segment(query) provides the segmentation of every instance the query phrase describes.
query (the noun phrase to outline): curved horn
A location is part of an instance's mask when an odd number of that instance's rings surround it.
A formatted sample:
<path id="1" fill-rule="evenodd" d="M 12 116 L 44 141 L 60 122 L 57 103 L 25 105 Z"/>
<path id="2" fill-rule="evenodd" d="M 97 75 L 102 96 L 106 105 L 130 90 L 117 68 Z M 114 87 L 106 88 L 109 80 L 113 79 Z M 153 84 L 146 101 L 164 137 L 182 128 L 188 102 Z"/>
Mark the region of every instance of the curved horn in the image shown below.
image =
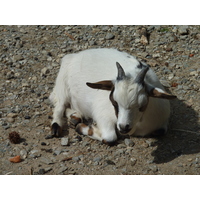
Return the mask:
<path id="1" fill-rule="evenodd" d="M 135 80 L 135 82 L 139 84 L 143 84 L 144 83 L 144 79 L 146 74 L 149 69 L 149 67 L 148 66 L 144 66 L 143 64 L 143 67 L 139 73 L 138 74 Z"/>
<path id="2" fill-rule="evenodd" d="M 116 63 L 118 71 L 118 73 L 117 80 L 121 80 L 125 78 L 125 73 L 121 65 L 117 62 Z"/>

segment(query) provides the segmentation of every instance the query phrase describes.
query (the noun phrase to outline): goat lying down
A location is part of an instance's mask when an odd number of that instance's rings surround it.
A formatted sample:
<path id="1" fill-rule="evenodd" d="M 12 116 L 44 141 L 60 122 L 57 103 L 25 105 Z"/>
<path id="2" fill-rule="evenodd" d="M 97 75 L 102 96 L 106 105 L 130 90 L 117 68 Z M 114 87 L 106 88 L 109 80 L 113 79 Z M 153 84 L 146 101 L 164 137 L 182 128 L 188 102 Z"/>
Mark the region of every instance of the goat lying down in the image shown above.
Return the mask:
<path id="1" fill-rule="evenodd" d="M 72 54 L 66 55 L 62 60 L 60 71 L 57 77 L 55 86 L 50 96 L 50 100 L 54 106 L 52 126 L 52 135 L 59 135 L 62 130 L 64 113 L 67 108 L 67 115 L 76 126 L 76 131 L 79 133 L 101 141 L 105 143 L 109 144 L 117 140 L 116 127 L 121 134 L 132 134 L 136 136 L 145 136 L 154 133 L 165 133 L 167 130 L 167 125 L 170 112 L 170 105 L 168 99 L 172 99 L 176 97 L 166 92 L 153 71 L 147 64 L 139 61 L 134 57 L 126 53 L 113 49 L 108 49 L 91 49 Z M 87 125 L 82 122 L 83 117 L 85 119 L 92 119 L 97 125 Z"/>

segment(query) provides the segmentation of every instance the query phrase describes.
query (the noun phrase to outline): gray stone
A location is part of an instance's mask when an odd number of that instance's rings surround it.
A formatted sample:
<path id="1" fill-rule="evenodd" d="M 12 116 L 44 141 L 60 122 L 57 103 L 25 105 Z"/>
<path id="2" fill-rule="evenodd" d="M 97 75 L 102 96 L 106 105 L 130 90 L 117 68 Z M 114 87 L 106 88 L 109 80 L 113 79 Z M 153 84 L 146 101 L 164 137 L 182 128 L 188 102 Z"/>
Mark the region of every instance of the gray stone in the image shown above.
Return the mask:
<path id="1" fill-rule="evenodd" d="M 101 27 L 103 31 L 108 31 L 109 30 L 109 26 L 106 25 Z"/>
<path id="2" fill-rule="evenodd" d="M 130 139 L 126 138 L 124 141 L 126 145 L 127 146 L 131 147 L 134 146 L 134 142 Z"/>
<path id="3" fill-rule="evenodd" d="M 50 167 L 46 167 L 48 168 L 44 168 L 45 172 L 46 173 L 52 170 L 52 168 Z"/>
<path id="4" fill-rule="evenodd" d="M 195 168 L 200 168 L 200 164 L 195 164 L 195 166 L 194 164 Z"/>
<path id="5" fill-rule="evenodd" d="M 126 173 L 127 171 L 127 169 L 125 168 L 123 168 L 121 169 L 122 173 Z"/>
<path id="6" fill-rule="evenodd" d="M 52 61 L 52 57 L 48 57 L 47 60 L 48 61 Z"/>
<path id="7" fill-rule="evenodd" d="M 95 161 L 93 165 L 95 166 L 99 165 L 99 162 L 96 161 L 96 163 Z"/>
<path id="8" fill-rule="evenodd" d="M 14 57 L 13 55 L 13 60 L 16 62 L 24 59 L 22 55 L 15 55 Z"/>
<path id="9" fill-rule="evenodd" d="M 153 160 L 149 160 L 148 159 L 147 164 L 151 164 L 155 161 Z"/>
<path id="10" fill-rule="evenodd" d="M 154 27 L 156 30 L 160 30 L 161 26 L 159 25 L 154 25 Z"/>
<path id="11" fill-rule="evenodd" d="M 41 76 L 47 75 L 50 71 L 47 67 L 44 67 L 41 71 Z"/>
<path id="12" fill-rule="evenodd" d="M 168 79 L 171 80 L 174 78 L 174 74 L 170 73 L 172 74 L 169 74 Z"/>
<path id="13" fill-rule="evenodd" d="M 108 40 L 114 39 L 115 35 L 114 35 L 111 33 L 107 33 L 106 38 Z"/>
<path id="14" fill-rule="evenodd" d="M 137 160 L 136 158 L 132 158 L 130 159 L 131 163 L 131 166 L 134 166 L 136 164 Z"/>
<path id="15" fill-rule="evenodd" d="M 178 31 L 180 35 L 184 35 L 188 34 L 188 26 L 187 25 L 183 25 L 184 26 L 180 26 L 178 29 Z"/>
<path id="16" fill-rule="evenodd" d="M 154 172 L 157 172 L 158 171 L 158 167 L 155 165 L 150 165 L 149 168 L 150 169 Z"/>
<path id="17" fill-rule="evenodd" d="M 98 44 L 96 42 L 92 40 L 93 41 L 89 41 L 89 45 L 92 46 Z"/>
<path id="18" fill-rule="evenodd" d="M 193 71 L 189 73 L 191 74 L 189 75 L 194 76 L 198 76 L 198 72 L 197 71 Z"/>
<path id="19" fill-rule="evenodd" d="M 54 153 L 56 155 L 61 155 L 59 154 L 63 151 L 59 150 L 55 150 Z"/>
<path id="20" fill-rule="evenodd" d="M 8 80 L 14 78 L 14 72 L 13 71 L 9 71 L 6 75 L 6 77 Z"/>
<path id="21" fill-rule="evenodd" d="M 12 123 L 16 120 L 13 118 L 7 118 L 7 121 L 11 123 Z"/>
<path id="22" fill-rule="evenodd" d="M 167 80 L 163 79 L 160 79 L 161 84 L 165 87 L 169 87 L 167 88 L 171 87 Z"/>
<path id="23" fill-rule="evenodd" d="M 154 58 L 159 58 L 160 57 L 160 53 L 155 53 L 151 56 Z"/>
<path id="24" fill-rule="evenodd" d="M 170 36 L 169 39 L 170 42 L 174 42 L 175 40 L 176 39 L 172 36 Z"/>
<path id="25" fill-rule="evenodd" d="M 127 147 L 123 144 L 118 144 L 117 147 L 120 148 L 125 148 Z"/>
<path id="26" fill-rule="evenodd" d="M 124 154 L 125 150 L 123 149 L 117 149 L 114 154 L 115 156 L 119 155 Z"/>
<path id="27" fill-rule="evenodd" d="M 82 143 L 82 147 L 89 146 L 91 144 L 87 141 L 83 141 Z"/>
<path id="28" fill-rule="evenodd" d="M 61 145 L 63 146 L 67 146 L 69 143 L 69 139 L 67 138 L 62 138 L 61 141 Z"/>
<path id="29" fill-rule="evenodd" d="M 78 161 L 81 159 L 78 157 L 73 157 L 72 160 L 77 162 Z"/>
<path id="30" fill-rule="evenodd" d="M 28 152 L 24 149 L 20 151 L 20 155 L 24 160 L 26 158 L 28 153 L 26 153 Z"/>
<path id="31" fill-rule="evenodd" d="M 170 68 L 174 68 L 176 65 L 176 63 L 170 62 L 169 65 Z"/>
<path id="32" fill-rule="evenodd" d="M 45 169 L 41 168 L 40 170 L 39 168 L 38 174 L 43 175 L 41 174 L 45 174 Z"/>
<path id="33" fill-rule="evenodd" d="M 150 139 L 145 141 L 149 146 L 153 146 L 155 142 Z"/>
<path id="34" fill-rule="evenodd" d="M 140 38 L 136 38 L 135 41 L 135 43 L 140 43 Z"/>
<path id="35" fill-rule="evenodd" d="M 59 174 L 67 170 L 69 168 L 65 166 L 61 167 L 57 172 Z"/>
<path id="36" fill-rule="evenodd" d="M 200 40 L 200 34 L 199 32 L 196 36 L 197 39 Z"/>
<path id="37" fill-rule="evenodd" d="M 96 157 L 92 160 L 95 162 L 100 162 L 101 161 L 101 157 Z"/>
<path id="38" fill-rule="evenodd" d="M 41 162 L 47 164 L 47 165 L 55 163 L 51 160 L 51 159 L 43 157 L 41 157 L 40 160 Z"/>
<path id="39" fill-rule="evenodd" d="M 40 151 L 38 150 L 34 150 L 30 151 L 29 155 L 30 153 L 30 157 L 35 158 L 42 156 L 41 155 Z"/>

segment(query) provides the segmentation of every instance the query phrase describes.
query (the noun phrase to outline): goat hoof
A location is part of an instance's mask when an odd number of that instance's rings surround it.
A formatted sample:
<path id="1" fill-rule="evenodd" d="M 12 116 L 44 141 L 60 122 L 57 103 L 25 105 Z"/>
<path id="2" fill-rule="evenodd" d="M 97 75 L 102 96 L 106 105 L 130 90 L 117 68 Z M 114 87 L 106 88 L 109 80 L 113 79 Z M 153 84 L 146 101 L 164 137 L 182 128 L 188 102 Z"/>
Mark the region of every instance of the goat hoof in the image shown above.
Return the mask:
<path id="1" fill-rule="evenodd" d="M 51 127 L 51 133 L 53 137 L 57 137 L 61 135 L 62 130 L 60 126 L 56 123 L 53 123 Z"/>

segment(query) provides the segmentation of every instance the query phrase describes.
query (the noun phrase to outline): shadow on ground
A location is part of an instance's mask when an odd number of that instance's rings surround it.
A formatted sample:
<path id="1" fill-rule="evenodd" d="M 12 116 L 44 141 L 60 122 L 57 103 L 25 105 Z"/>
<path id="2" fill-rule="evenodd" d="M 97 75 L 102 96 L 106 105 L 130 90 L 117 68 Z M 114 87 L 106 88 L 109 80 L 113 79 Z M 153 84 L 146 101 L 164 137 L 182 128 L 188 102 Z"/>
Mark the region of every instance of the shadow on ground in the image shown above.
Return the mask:
<path id="1" fill-rule="evenodd" d="M 182 155 L 189 154 L 199 153 L 200 151 L 200 126 L 198 123 L 198 113 L 197 113 L 190 107 L 183 102 L 183 101 L 177 99 L 172 101 L 171 102 L 171 106 L 172 114 L 171 116 L 169 129 L 168 133 L 164 136 L 158 139 L 153 145 L 157 146 L 156 150 L 151 153 L 154 157 L 154 162 L 158 164 L 168 162 Z"/>

